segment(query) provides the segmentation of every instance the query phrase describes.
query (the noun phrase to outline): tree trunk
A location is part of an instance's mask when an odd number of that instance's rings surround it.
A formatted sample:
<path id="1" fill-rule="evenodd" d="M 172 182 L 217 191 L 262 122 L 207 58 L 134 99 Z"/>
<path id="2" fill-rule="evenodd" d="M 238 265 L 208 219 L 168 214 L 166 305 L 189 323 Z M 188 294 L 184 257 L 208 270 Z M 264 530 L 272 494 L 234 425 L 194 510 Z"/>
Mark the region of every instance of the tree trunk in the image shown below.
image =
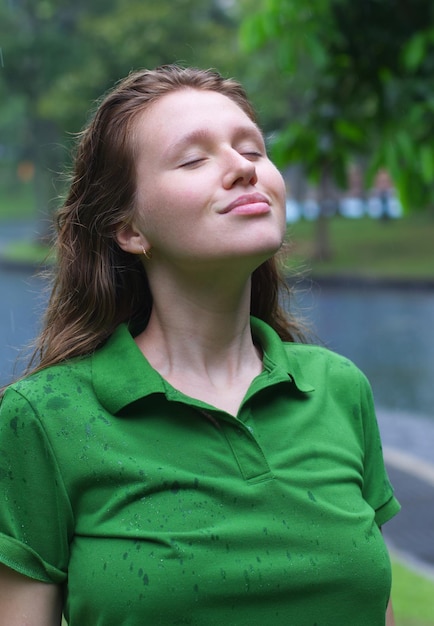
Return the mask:
<path id="1" fill-rule="evenodd" d="M 316 260 L 321 261 L 328 261 L 332 256 L 332 252 L 330 240 L 329 222 L 330 212 L 330 208 L 333 201 L 332 192 L 332 180 L 330 170 L 330 163 L 325 161 L 322 168 L 321 177 L 318 192 L 319 213 L 316 225 L 316 231 L 315 250 L 314 255 Z"/>

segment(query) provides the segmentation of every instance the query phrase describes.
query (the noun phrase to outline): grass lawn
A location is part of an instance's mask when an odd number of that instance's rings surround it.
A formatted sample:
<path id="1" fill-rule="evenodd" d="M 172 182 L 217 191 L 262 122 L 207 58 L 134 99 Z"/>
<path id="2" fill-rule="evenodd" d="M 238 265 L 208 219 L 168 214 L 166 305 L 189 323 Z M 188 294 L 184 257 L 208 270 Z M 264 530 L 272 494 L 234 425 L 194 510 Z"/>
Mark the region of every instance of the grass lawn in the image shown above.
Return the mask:
<path id="1" fill-rule="evenodd" d="M 50 248 L 36 241 L 14 241 L 5 247 L 2 252 L 2 258 L 9 263 L 19 263 L 32 265 L 36 267 L 48 265 L 54 261 L 54 257 Z"/>
<path id="2" fill-rule="evenodd" d="M 33 183 L 29 182 L 25 183 L 16 181 L 13 185 L 0 184 L 0 222 L 6 220 L 12 220 L 31 219 L 34 215 L 34 209 L 35 205 Z"/>
<path id="3" fill-rule="evenodd" d="M 416 573 L 404 565 L 398 560 L 392 557 L 392 570 L 393 574 L 392 593 L 392 602 L 393 602 L 396 626 L 434 626 L 434 581 L 426 578 Z"/>
<path id="4" fill-rule="evenodd" d="M 379 276 L 392 279 L 434 279 L 434 215 L 427 212 L 409 215 L 403 218 L 386 222 L 368 218 L 350 219 L 335 217 L 328 220 L 328 228 L 332 257 L 326 261 L 315 260 L 316 222 L 300 221 L 289 226 L 288 230 L 290 246 L 287 264 L 290 270 L 294 268 L 303 272 L 312 273 L 316 276 L 346 275 L 365 277 L 374 277 Z"/>

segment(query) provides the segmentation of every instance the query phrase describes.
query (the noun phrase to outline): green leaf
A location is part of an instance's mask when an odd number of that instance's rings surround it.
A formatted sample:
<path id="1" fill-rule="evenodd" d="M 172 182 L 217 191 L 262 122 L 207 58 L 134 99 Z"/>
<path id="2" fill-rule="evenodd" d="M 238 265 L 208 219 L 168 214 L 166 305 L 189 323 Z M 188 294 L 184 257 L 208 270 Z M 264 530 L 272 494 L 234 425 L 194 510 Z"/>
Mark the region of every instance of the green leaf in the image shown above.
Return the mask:
<path id="1" fill-rule="evenodd" d="M 243 50 L 247 52 L 251 52 L 260 48 L 267 42 L 269 35 L 265 26 L 266 18 L 259 14 L 257 15 L 253 15 L 243 21 L 240 27 L 240 42 Z"/>
<path id="2" fill-rule="evenodd" d="M 342 137 L 356 144 L 360 143 L 363 139 L 364 135 L 363 131 L 359 125 L 344 119 L 337 119 L 335 125 L 336 132 Z"/>
<path id="3" fill-rule="evenodd" d="M 396 146 L 400 155 L 406 163 L 410 163 L 414 161 L 415 155 L 415 147 L 414 140 L 413 136 L 404 129 L 402 129 L 396 133 L 394 138 L 395 140 Z"/>
<path id="4" fill-rule="evenodd" d="M 313 34 L 305 38 L 306 49 L 306 53 L 310 56 L 312 60 L 318 68 L 324 68 L 327 64 L 328 58 L 328 52 L 320 40 Z"/>
<path id="5" fill-rule="evenodd" d="M 411 71 L 415 71 L 420 65 L 425 56 L 426 46 L 426 41 L 424 33 L 418 33 L 411 39 L 404 48 L 403 54 L 402 56 L 404 64 L 407 69 Z"/>
<path id="6" fill-rule="evenodd" d="M 420 169 L 423 180 L 428 184 L 433 183 L 434 181 L 434 151 L 430 145 L 422 145 L 420 148 Z"/>

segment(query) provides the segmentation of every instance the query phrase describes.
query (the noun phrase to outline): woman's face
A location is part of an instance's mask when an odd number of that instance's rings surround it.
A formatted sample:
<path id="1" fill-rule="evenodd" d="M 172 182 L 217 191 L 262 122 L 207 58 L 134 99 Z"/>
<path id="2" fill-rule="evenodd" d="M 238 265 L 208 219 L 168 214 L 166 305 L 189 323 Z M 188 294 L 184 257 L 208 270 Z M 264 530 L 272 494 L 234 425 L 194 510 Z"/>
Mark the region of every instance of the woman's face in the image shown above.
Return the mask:
<path id="1" fill-rule="evenodd" d="M 151 105 L 143 114 L 137 123 L 134 136 L 137 158 L 137 194 L 135 228 L 140 234 L 142 247 L 153 250 L 153 262 L 205 264 L 251 257 L 260 263 L 278 250 L 285 235 L 285 186 L 280 173 L 267 157 L 261 132 L 240 107 L 227 97 L 216 92 L 185 88 L 166 95 Z"/>

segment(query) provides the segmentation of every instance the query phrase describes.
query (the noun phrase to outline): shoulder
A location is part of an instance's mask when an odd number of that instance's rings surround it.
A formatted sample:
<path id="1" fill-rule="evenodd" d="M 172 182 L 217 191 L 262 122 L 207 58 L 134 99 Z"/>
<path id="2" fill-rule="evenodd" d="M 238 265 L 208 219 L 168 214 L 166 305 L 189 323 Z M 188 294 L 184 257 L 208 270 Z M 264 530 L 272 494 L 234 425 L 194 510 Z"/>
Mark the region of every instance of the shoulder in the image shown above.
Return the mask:
<path id="1" fill-rule="evenodd" d="M 366 377 L 356 364 L 348 358 L 323 346 L 312 344 L 290 343 L 284 343 L 284 347 L 288 360 L 293 362 L 296 361 L 299 369 L 303 372 L 303 376 L 312 384 L 317 386 L 319 382 L 324 383 L 344 384 L 345 385 L 357 383 L 363 385 L 368 384 Z"/>
<path id="2" fill-rule="evenodd" d="M 65 404 L 68 397 L 79 394 L 87 386 L 91 386 L 91 356 L 86 356 L 69 360 L 49 367 L 27 376 L 8 386 L 5 390 L 1 400 L 2 404 L 17 404 L 27 403 L 35 407 L 44 406 L 60 407 Z"/>
<path id="3" fill-rule="evenodd" d="M 1 409 L 2 413 L 17 411 L 29 411 L 47 422 L 57 421 L 66 414 L 75 417 L 78 422 L 80 416 L 85 417 L 107 407 L 110 413 L 116 412 L 121 400 L 137 391 L 140 381 L 145 377 L 142 372 L 134 378 L 134 372 L 144 359 L 126 326 L 120 325 L 102 346 L 88 355 L 73 358 L 43 369 L 20 380 L 7 387 L 3 395 Z M 126 362 L 129 367 L 122 367 Z"/>
<path id="4" fill-rule="evenodd" d="M 102 345 L 92 352 L 86 355 L 71 358 L 52 366 L 47 367 L 29 375 L 6 387 L 5 393 L 14 391 L 19 394 L 31 397 L 43 394 L 49 394 L 54 390 L 75 389 L 79 394 L 82 386 L 91 385 L 94 370 L 102 371 L 107 369 L 111 371 L 113 364 L 117 373 L 119 369 L 119 362 L 124 356 L 126 351 L 133 351 L 137 349 L 133 339 L 126 325 L 120 324 Z"/>
<path id="5" fill-rule="evenodd" d="M 366 378 L 355 364 L 349 359 L 321 345 L 292 342 L 284 342 L 274 330 L 262 320 L 252 317 L 252 332 L 254 337 L 262 347 L 265 365 L 275 366 L 291 375 L 295 380 L 300 390 L 307 390 L 309 386 L 318 389 L 331 388 L 330 383 L 335 388 L 346 388 L 357 383 L 366 384 Z"/>
<path id="6" fill-rule="evenodd" d="M 324 346 L 315 344 L 290 342 L 284 342 L 283 344 L 287 354 L 291 356 L 295 355 L 301 360 L 308 362 L 312 362 L 312 360 L 327 363 L 344 365 L 347 367 L 356 367 L 352 361 L 346 357 Z"/>

